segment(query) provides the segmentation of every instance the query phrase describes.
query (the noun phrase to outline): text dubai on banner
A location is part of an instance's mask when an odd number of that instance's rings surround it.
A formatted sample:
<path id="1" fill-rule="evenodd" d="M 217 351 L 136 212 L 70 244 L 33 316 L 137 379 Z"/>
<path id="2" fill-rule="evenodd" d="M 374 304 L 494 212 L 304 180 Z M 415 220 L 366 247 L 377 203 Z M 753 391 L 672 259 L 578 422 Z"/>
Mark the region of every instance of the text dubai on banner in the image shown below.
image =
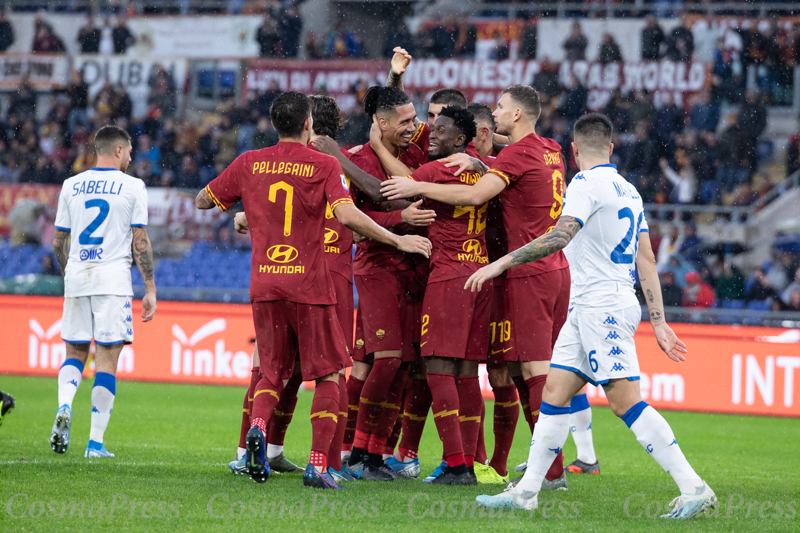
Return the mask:
<path id="1" fill-rule="evenodd" d="M 642 324 L 635 338 L 641 369 L 641 388 L 644 399 L 658 408 L 693 411 L 800 417 L 800 395 L 797 384 L 800 379 L 800 331 L 775 328 L 673 324 L 675 331 L 689 346 L 687 362 L 673 363 L 659 349 L 649 324 Z M 124 379 L 165 382 L 248 385 L 251 365 L 253 328 L 251 308 L 245 305 L 191 303 L 161 301 L 154 321 L 144 324 L 140 322 L 141 302 L 135 301 L 133 306 L 134 342 L 123 350 L 118 369 L 119 378 Z M 5 331 L 4 355 L 0 360 L 0 373 L 24 375 L 55 376 L 67 352 L 60 335 L 63 298 L 44 297 L 0 296 L 0 319 Z M 607 405 L 601 390 L 590 386 L 586 388 L 592 404 Z M 486 375 L 482 372 L 481 381 L 486 398 L 492 398 Z"/>

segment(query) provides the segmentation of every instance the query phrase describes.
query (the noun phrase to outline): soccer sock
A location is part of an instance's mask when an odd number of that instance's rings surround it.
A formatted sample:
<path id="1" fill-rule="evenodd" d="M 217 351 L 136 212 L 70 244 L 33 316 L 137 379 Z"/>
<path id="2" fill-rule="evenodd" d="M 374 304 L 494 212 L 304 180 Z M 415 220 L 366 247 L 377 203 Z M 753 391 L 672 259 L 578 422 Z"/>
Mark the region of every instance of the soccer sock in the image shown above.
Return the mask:
<path id="1" fill-rule="evenodd" d="M 560 453 L 569 433 L 569 407 L 557 407 L 542 401 L 540 409 L 541 414 L 534 430 L 528 457 L 527 468 L 522 480 L 517 485 L 517 491 L 526 491 L 539 492 L 544 478 L 556 458 Z"/>
<path id="2" fill-rule="evenodd" d="M 477 446 L 483 400 L 478 376 L 456 377 L 455 382 L 458 394 L 458 400 L 459 418 L 463 452 L 465 456 L 467 466 L 473 466 Z"/>
<path id="3" fill-rule="evenodd" d="M 703 481 L 695 472 L 686 459 L 680 448 L 668 423 L 657 411 L 644 401 L 640 401 L 626 412 L 621 418 L 634 433 L 638 441 L 661 467 L 672 476 L 682 494 L 696 494 L 698 489 L 703 487 Z"/>
<path id="4" fill-rule="evenodd" d="M 312 428 L 312 436 L 311 453 L 309 461 L 319 472 L 325 472 L 327 465 L 327 455 L 336 430 L 339 410 L 339 387 L 337 382 L 329 381 L 321 381 L 316 384 L 314 396 L 312 402 L 310 419 Z"/>
<path id="5" fill-rule="evenodd" d="M 538 421 L 540 412 L 540 407 L 542 403 L 542 395 L 547 378 L 546 374 L 532 377 L 525 381 L 529 392 L 529 400 L 531 417 L 530 421 L 534 429 Z M 547 472 L 546 479 L 551 481 L 559 478 L 563 473 L 563 453 L 559 451 L 558 456 L 553 462 L 549 471 Z"/>
<path id="6" fill-rule="evenodd" d="M 393 429 L 386 443 L 383 454 L 384 456 L 384 460 L 393 455 L 401 434 L 403 420 L 402 409 L 399 409 Z M 408 393 L 409 389 L 409 377 L 405 381 L 405 385 L 402 389 L 400 397 L 398 399 L 398 405 L 402 407 L 404 405 L 405 397 Z"/>
<path id="7" fill-rule="evenodd" d="M 507 475 L 507 461 L 513 441 L 520 410 L 520 403 L 515 384 L 493 388 L 493 392 L 495 396 L 493 430 L 495 438 L 494 452 L 489 464 L 502 476 Z"/>
<path id="8" fill-rule="evenodd" d="M 251 411 L 251 427 L 256 426 L 260 428 L 266 438 L 268 424 L 279 401 L 283 386 L 282 381 L 278 379 L 276 384 L 271 383 L 265 376 L 261 376 L 261 378 L 256 386 L 253 397 L 253 401 Z"/>
<path id="9" fill-rule="evenodd" d="M 478 434 L 478 438 L 474 461 L 485 465 L 488 459 L 485 445 L 484 430 L 484 423 L 486 410 L 485 409 L 485 402 L 481 401 L 481 413 Z"/>
<path id="10" fill-rule="evenodd" d="M 359 400 L 359 405 L 353 447 L 366 450 L 369 444 L 370 436 L 376 429 L 383 410 L 383 406 L 389 391 L 387 385 L 391 384 L 401 365 L 401 358 L 389 357 L 376 359 L 368 377 L 364 383 Z"/>
<path id="11" fill-rule="evenodd" d="M 524 378 L 521 376 L 512 376 L 512 379 L 518 392 L 521 410 L 529 427 L 531 434 L 533 431 L 533 422 L 531 413 L 529 388 Z"/>
<path id="12" fill-rule="evenodd" d="M 571 402 L 570 409 L 570 430 L 577 449 L 577 459 L 588 464 L 594 464 L 597 460 L 593 445 L 592 422 L 592 411 L 585 393 L 574 397 Z"/>
<path id="13" fill-rule="evenodd" d="M 343 449 L 349 450 L 352 446 L 355 434 L 359 407 L 359 399 L 365 382 L 351 375 L 347 381 L 346 387 L 348 399 L 347 405 L 348 411 L 347 423 L 343 440 Z"/>
<path id="14" fill-rule="evenodd" d="M 108 425 L 114 403 L 116 388 L 116 379 L 113 374 L 102 372 L 96 372 L 91 398 L 92 404 L 90 435 L 90 440 L 103 444 L 104 433 Z"/>
<path id="15" fill-rule="evenodd" d="M 388 439 L 392 432 L 401 409 L 401 397 L 404 390 L 408 372 L 406 368 L 401 367 L 396 373 L 388 388 L 388 393 L 385 401 L 382 406 L 382 411 L 376 426 L 371 435 L 368 447 L 368 453 L 382 456 Z"/>
<path id="16" fill-rule="evenodd" d="M 410 389 L 407 393 L 404 404 L 404 412 L 402 424 L 402 433 L 396 456 L 399 461 L 408 461 L 417 458 L 421 438 L 425 424 L 432 402 L 431 390 L 426 379 L 411 379 Z"/>
<path id="17" fill-rule="evenodd" d="M 75 358 L 71 358 L 65 360 L 60 369 L 58 375 L 58 406 L 67 405 L 71 409 L 73 400 L 82 380 L 82 374 L 84 367 L 84 363 Z"/>
<path id="18" fill-rule="evenodd" d="M 443 444 L 444 453 L 448 466 L 452 467 L 465 463 L 463 447 L 460 429 L 459 412 L 459 398 L 453 374 L 427 372 L 427 379 L 433 400 L 432 404 L 434 421 L 441 440 Z"/>
<path id="19" fill-rule="evenodd" d="M 287 382 L 280 394 L 280 398 L 274 410 L 272 418 L 270 420 L 268 427 L 267 443 L 273 446 L 271 451 L 275 455 L 270 455 L 270 446 L 268 446 L 268 458 L 278 457 L 283 451 L 283 445 L 287 429 L 291 422 L 298 399 L 297 394 L 302 382 L 302 375 L 293 375 Z"/>
<path id="20" fill-rule="evenodd" d="M 242 422 L 240 432 L 239 447 L 242 451 L 246 447 L 245 440 L 246 435 L 251 426 L 250 421 L 250 416 L 255 388 L 260 379 L 260 367 L 255 367 L 251 369 L 251 376 L 249 385 L 246 391 L 243 403 L 243 407 Z"/>
<path id="21" fill-rule="evenodd" d="M 339 380 L 338 384 L 339 392 L 339 409 L 336 427 L 327 456 L 329 463 L 327 465 L 337 471 L 342 470 L 341 451 L 348 414 L 346 409 L 348 398 L 348 392 L 346 386 L 346 380 L 344 375 L 339 374 Z"/>

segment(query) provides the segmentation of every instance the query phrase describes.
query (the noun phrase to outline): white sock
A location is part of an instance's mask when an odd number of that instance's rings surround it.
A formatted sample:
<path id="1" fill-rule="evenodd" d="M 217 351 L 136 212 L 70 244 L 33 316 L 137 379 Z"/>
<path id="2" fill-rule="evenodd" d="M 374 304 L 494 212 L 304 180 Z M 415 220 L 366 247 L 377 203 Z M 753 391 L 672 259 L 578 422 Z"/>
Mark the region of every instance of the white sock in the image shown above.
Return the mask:
<path id="1" fill-rule="evenodd" d="M 544 477 L 569 436 L 569 407 L 558 407 L 542 402 L 538 421 L 535 426 L 528 457 L 527 468 L 522 480 L 517 485 L 518 491 L 531 491 L 537 494 L 540 490 Z"/>
<path id="2" fill-rule="evenodd" d="M 571 403 L 570 422 L 570 430 L 577 449 L 577 459 L 588 464 L 594 464 L 597 460 L 593 444 L 593 437 L 591 424 L 592 420 L 592 411 L 585 394 L 574 397 Z"/>
<path id="3" fill-rule="evenodd" d="M 236 459 L 237 461 L 241 459 L 246 453 L 246 449 L 241 447 L 237 447 Z"/>
<path id="4" fill-rule="evenodd" d="M 672 476 L 682 494 L 695 494 L 698 489 L 703 487 L 703 481 L 695 472 L 689 464 L 681 450 L 667 421 L 654 409 L 645 402 L 640 402 L 632 408 L 623 416 L 623 420 L 635 434 L 638 441 L 661 467 Z"/>
<path id="5" fill-rule="evenodd" d="M 284 449 L 283 445 L 276 445 L 268 443 L 267 448 L 267 458 L 272 459 L 282 454 Z"/>
<path id="6" fill-rule="evenodd" d="M 95 380 L 92 391 L 92 406 L 90 436 L 90 440 L 100 443 L 104 442 L 104 433 L 108 425 L 114 403 L 116 387 L 116 379 L 114 375 L 103 372 L 97 372 L 95 376 Z"/>
<path id="7" fill-rule="evenodd" d="M 351 451 L 350 450 L 344 451 L 344 450 L 340 452 L 340 456 L 343 461 L 347 456 L 351 455 Z"/>
<path id="8" fill-rule="evenodd" d="M 382 458 L 384 462 L 387 460 L 391 457 L 393 457 L 393 454 L 382 454 Z"/>
<path id="9" fill-rule="evenodd" d="M 58 406 L 67 405 L 71 409 L 74 398 L 82 380 L 82 373 L 85 365 L 77 359 L 72 358 L 65 360 L 58 373 Z"/>

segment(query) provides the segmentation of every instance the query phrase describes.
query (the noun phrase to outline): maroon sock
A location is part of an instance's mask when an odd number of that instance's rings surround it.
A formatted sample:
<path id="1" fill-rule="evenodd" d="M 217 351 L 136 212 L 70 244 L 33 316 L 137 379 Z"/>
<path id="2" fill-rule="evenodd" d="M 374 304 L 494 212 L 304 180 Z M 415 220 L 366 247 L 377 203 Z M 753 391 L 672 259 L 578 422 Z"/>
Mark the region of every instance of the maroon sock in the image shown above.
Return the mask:
<path id="1" fill-rule="evenodd" d="M 530 398 L 530 393 L 528 385 L 522 376 L 512 376 L 512 378 L 519 394 L 520 407 L 525 418 L 529 426 L 530 431 L 532 436 L 533 430 L 533 422 L 531 413 Z"/>
<path id="2" fill-rule="evenodd" d="M 480 426 L 481 410 L 483 400 L 478 376 L 456 377 L 455 382 L 458 394 L 460 430 L 461 432 L 463 452 L 467 461 L 467 466 L 473 466 L 469 463 L 475 458 Z"/>
<path id="3" fill-rule="evenodd" d="M 288 380 L 281 393 L 280 400 L 276 406 L 268 427 L 269 433 L 267 439 L 267 443 L 282 446 L 284 442 L 286 432 L 293 417 L 297 402 L 297 394 L 302 382 L 302 376 L 298 375 L 292 377 Z"/>
<path id="4" fill-rule="evenodd" d="M 388 393 L 382 407 L 382 412 L 375 429 L 370 437 L 370 441 L 368 447 L 368 452 L 372 454 L 383 455 L 388 439 L 392 432 L 401 409 L 401 399 L 407 377 L 407 368 L 400 368 L 396 373 L 388 388 Z"/>
<path id="5" fill-rule="evenodd" d="M 408 457 L 416 458 L 425 424 L 432 402 L 431 390 L 426 379 L 411 379 L 410 388 L 406 395 L 404 406 L 404 414 L 402 424 L 402 434 L 398 449 L 399 454 Z"/>
<path id="6" fill-rule="evenodd" d="M 262 375 L 254 391 L 251 413 L 251 426 L 258 426 L 266 437 L 267 433 L 268 424 L 279 401 L 283 386 L 282 381 L 278 380 L 278 383 L 272 383 Z"/>
<path id="7" fill-rule="evenodd" d="M 385 445 L 384 454 L 389 455 L 393 454 L 399 440 L 402 429 L 403 419 L 402 413 L 399 413 L 396 420 L 393 430 Z M 402 398 L 400 404 L 403 405 Z"/>
<path id="8" fill-rule="evenodd" d="M 311 456 L 309 462 L 320 470 L 324 472 L 327 466 L 327 455 L 336 430 L 339 410 L 339 399 L 340 395 L 338 383 L 333 381 L 320 381 L 316 386 L 311 408 L 311 419 L 312 433 Z"/>
<path id="9" fill-rule="evenodd" d="M 449 466 L 456 466 L 465 462 L 459 419 L 459 399 L 454 376 L 451 374 L 427 372 L 427 379 L 432 395 L 432 404 L 434 421 L 441 440 L 443 444 L 444 455 Z"/>
<path id="10" fill-rule="evenodd" d="M 337 419 L 337 424 L 333 438 L 327 455 L 328 461 L 328 466 L 339 472 L 342 468 L 341 459 L 341 453 L 344 434 L 348 419 L 347 418 L 348 413 L 345 409 L 348 399 L 348 392 L 346 386 L 346 381 L 344 375 L 339 374 L 339 411 Z"/>
<path id="11" fill-rule="evenodd" d="M 250 416 L 252 407 L 253 395 L 257 384 L 260 379 L 259 367 L 256 367 L 251 370 L 251 376 L 249 386 L 245 393 L 243 404 L 242 422 L 240 431 L 239 448 L 245 448 L 246 446 L 245 437 L 251 426 L 250 421 Z"/>
<path id="12" fill-rule="evenodd" d="M 369 375 L 364 383 L 359 400 L 354 447 L 366 449 L 370 439 L 370 435 L 374 432 L 378 425 L 388 393 L 388 389 L 401 365 L 401 358 L 389 357 L 375 359 Z"/>
<path id="13" fill-rule="evenodd" d="M 479 426 L 478 439 L 474 461 L 484 465 L 488 459 L 487 456 L 484 434 L 484 423 L 486 410 L 485 409 L 485 402 L 481 402 L 481 417 Z"/>
<path id="14" fill-rule="evenodd" d="M 495 445 L 493 455 L 489 464 L 502 476 L 507 475 L 507 461 L 513 441 L 515 429 L 518 421 L 520 406 L 516 385 L 494 387 L 493 392 L 495 397 L 494 410 L 493 430 L 495 437 Z"/>
<path id="15" fill-rule="evenodd" d="M 356 422 L 358 414 L 359 400 L 365 382 L 356 378 L 351 375 L 347 381 L 346 387 L 348 400 L 347 405 L 348 412 L 347 421 L 343 442 L 345 447 L 353 444 L 356 427 Z"/>

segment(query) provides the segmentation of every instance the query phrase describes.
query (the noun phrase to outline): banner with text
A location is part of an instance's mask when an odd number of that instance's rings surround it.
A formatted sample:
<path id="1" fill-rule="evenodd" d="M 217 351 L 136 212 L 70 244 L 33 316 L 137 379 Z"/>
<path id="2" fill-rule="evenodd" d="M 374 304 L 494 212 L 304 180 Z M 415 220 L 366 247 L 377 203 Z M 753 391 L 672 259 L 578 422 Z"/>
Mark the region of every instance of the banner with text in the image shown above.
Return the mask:
<path id="1" fill-rule="evenodd" d="M 17 88 L 24 79 L 34 88 L 41 90 L 48 90 L 65 86 L 69 70 L 69 60 L 65 55 L 17 54 L 0 54 L 0 89 Z"/>
<path id="2" fill-rule="evenodd" d="M 256 15 L 224 15 L 226 16 L 136 17 L 129 20 L 129 26 L 136 39 L 136 45 L 128 52 L 135 54 L 166 55 L 181 56 L 191 58 L 234 58 L 257 57 L 260 50 L 254 38 L 258 28 L 263 22 L 263 17 Z"/>

